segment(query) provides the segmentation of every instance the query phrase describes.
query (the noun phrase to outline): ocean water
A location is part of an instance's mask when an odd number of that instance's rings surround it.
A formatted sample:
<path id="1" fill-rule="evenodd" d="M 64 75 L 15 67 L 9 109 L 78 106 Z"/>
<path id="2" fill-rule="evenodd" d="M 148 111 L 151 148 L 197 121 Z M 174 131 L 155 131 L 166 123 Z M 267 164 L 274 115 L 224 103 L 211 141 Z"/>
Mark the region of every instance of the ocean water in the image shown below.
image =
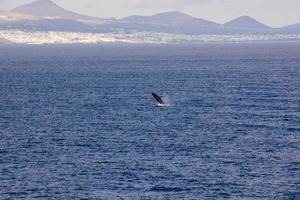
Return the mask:
<path id="1" fill-rule="evenodd" d="M 192 46 L 128 46 L 124 45 L 106 46 L 44 46 L 40 47 L 22 46 L 0 46 L 0 199 L 163 199 L 271 199 L 293 200 L 300 199 L 300 44 L 294 43 L 278 44 L 219 44 Z M 158 107 L 150 93 L 155 92 L 169 101 L 170 107 Z"/>

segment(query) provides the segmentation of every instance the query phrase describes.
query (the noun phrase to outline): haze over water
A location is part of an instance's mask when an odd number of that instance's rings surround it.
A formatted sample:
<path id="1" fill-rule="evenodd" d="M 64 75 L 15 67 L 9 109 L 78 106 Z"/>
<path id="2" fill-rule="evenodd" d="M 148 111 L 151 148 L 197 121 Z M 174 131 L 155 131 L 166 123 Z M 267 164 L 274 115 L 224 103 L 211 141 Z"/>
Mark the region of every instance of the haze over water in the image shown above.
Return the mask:
<path id="1" fill-rule="evenodd" d="M 128 46 L 124 45 L 102 46 L 0 46 L 0 199 L 188 199 L 299 199 L 300 131 L 300 45 L 296 43 L 264 44 L 221 44 L 182 46 Z M 170 102 L 171 107 L 158 107 L 152 97 L 151 92 L 167 97 Z"/>

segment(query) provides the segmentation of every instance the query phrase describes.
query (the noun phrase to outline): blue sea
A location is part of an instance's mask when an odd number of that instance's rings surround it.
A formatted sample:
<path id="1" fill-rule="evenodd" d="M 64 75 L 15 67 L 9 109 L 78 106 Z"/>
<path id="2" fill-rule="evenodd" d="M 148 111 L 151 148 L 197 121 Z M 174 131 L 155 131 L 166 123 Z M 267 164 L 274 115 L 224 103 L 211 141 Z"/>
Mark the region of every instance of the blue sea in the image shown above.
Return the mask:
<path id="1" fill-rule="evenodd" d="M 300 200 L 300 43 L 246 43 L 242 44 L 165 45 L 123 45 L 65 46 L 61 45 L 47 46 L 0 46 L 0 199 L 93 199 L 116 200 L 139 199 L 143 200 L 158 199 L 193 199 L 292 200 Z M 158 107 L 150 92 L 160 94 L 171 105 L 167 107 Z"/>

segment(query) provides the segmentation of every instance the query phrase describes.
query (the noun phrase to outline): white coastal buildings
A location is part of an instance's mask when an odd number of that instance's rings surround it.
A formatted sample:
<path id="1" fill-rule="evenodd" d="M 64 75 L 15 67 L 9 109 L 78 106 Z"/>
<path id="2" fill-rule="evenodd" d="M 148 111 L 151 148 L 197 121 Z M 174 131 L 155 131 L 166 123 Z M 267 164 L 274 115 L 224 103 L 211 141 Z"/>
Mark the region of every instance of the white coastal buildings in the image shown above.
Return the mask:
<path id="1" fill-rule="evenodd" d="M 109 43 L 120 43 L 151 44 L 185 43 L 198 43 L 221 42 L 240 42 L 263 41 L 300 41 L 300 34 L 259 34 L 247 35 L 243 34 L 241 35 L 237 34 L 229 35 L 188 35 L 182 34 L 160 33 L 149 32 L 117 33 L 88 33 L 66 32 L 46 32 L 32 31 L 8 30 L 0 30 L 0 38 L 10 41 L 17 44 L 31 44 L 35 45 L 46 44 L 86 44 Z"/>

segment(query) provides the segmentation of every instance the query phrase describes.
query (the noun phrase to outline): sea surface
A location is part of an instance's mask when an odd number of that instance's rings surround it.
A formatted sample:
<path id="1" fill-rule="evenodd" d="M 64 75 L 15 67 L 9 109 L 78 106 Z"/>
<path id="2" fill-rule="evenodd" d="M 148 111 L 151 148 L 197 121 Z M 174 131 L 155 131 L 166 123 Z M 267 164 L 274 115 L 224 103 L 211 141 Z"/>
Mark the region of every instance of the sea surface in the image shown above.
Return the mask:
<path id="1" fill-rule="evenodd" d="M 0 46 L 0 199 L 102 199 L 106 200 L 123 199 L 140 199 L 144 200 L 157 199 L 196 199 L 295 200 L 300 199 L 300 43 L 270 43 L 252 44 L 226 44 L 150 46 L 135 45 L 69 46 Z M 160 94 L 171 106 L 158 108 L 150 92 Z"/>

